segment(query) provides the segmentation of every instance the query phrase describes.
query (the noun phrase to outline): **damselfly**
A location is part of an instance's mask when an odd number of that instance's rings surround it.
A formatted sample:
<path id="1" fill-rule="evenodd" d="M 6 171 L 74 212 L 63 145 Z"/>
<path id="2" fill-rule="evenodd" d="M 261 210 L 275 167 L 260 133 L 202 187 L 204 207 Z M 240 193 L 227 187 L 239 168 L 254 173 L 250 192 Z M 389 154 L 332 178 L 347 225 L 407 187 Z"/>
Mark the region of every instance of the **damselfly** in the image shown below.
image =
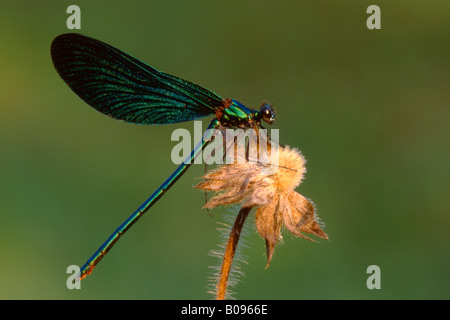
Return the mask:
<path id="1" fill-rule="evenodd" d="M 275 119 L 275 114 L 270 104 L 263 104 L 259 111 L 250 109 L 234 99 L 224 99 L 212 92 L 193 83 L 157 70 L 132 57 L 124 52 L 98 40 L 78 34 L 64 34 L 55 38 L 51 46 L 51 54 L 54 65 L 59 74 L 72 90 L 88 104 L 98 111 L 113 118 L 131 123 L 152 125 L 169 124 L 200 119 L 210 115 L 214 116 L 207 129 L 228 128 L 234 127 L 259 129 L 262 121 L 272 125 Z M 188 157 L 150 197 L 123 223 L 117 228 L 104 244 L 100 247 L 80 270 L 80 279 L 86 277 L 126 231 L 149 209 L 155 204 L 176 181 L 186 172 L 193 160 L 210 141 L 209 133 L 213 130 L 206 130 L 201 141 L 197 144 Z"/>

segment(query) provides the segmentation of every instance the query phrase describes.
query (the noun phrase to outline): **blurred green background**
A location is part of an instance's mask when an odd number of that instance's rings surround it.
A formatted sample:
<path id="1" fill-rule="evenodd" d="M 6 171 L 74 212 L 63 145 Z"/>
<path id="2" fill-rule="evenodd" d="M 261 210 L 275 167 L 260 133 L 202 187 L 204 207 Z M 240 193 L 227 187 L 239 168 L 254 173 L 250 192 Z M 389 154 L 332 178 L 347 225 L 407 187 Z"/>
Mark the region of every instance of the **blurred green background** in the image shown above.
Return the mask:
<path id="1" fill-rule="evenodd" d="M 217 222 L 221 222 L 226 209 L 214 209 L 212 219 L 204 209 L 204 193 L 192 189 L 204 172 L 204 166 L 194 166 L 117 245 L 82 284 L 82 290 L 66 289 L 67 265 L 82 264 L 131 213 L 156 189 L 176 167 L 170 160 L 172 130 L 179 127 L 193 130 L 193 123 L 157 127 L 132 125 L 109 119 L 87 106 L 65 85 L 54 70 L 50 56 L 50 44 L 55 36 L 66 32 L 67 6 L 72 3 L 81 6 L 81 33 L 100 39 L 163 71 L 188 79 L 225 97 L 232 97 L 257 108 L 263 100 L 274 102 L 278 117 L 274 127 L 279 129 L 282 143 L 300 148 L 308 161 L 306 179 L 297 191 L 314 201 L 331 241 L 312 243 L 285 234 L 284 242 L 276 248 L 271 266 L 266 270 L 264 241 L 253 231 L 248 237 L 247 264 L 242 266 L 246 275 L 235 289 L 237 299 L 450 299 L 449 213 L 450 1 L 397 1 L 227 1 L 222 3 L 206 1 L 109 1 L 105 3 L 86 1 L 2 1 L 0 5 L 0 147 L 0 299 L 211 299 L 206 289 L 211 266 L 217 262 L 207 253 L 218 246 Z M 381 7 L 381 30 L 366 29 L 366 8 L 373 3 Z M 381 290 L 369 290 L 366 286 L 368 265 L 381 267 Z"/>

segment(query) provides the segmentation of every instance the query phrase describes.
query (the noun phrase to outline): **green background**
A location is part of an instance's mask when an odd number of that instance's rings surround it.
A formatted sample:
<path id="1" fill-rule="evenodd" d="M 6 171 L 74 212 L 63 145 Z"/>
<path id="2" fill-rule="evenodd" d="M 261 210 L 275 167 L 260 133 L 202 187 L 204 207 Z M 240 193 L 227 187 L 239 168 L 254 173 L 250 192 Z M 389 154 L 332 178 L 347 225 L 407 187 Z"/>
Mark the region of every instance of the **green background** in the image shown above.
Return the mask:
<path id="1" fill-rule="evenodd" d="M 278 117 L 274 128 L 280 128 L 280 142 L 301 149 L 308 162 L 306 179 L 297 191 L 314 201 L 331 241 L 308 242 L 285 234 L 283 244 L 277 245 L 271 266 L 266 270 L 264 242 L 253 228 L 247 237 L 245 276 L 235 289 L 237 299 L 450 299 L 449 212 L 450 1 L 302 1 L 228 1 L 224 2 L 202 1 L 74 1 L 2 1 L 0 5 L 0 275 L 0 299 L 211 299 L 206 289 L 211 265 L 218 264 L 207 252 L 218 247 L 219 235 L 216 229 L 227 210 L 215 209 L 212 218 L 202 208 L 205 194 L 192 188 L 204 173 L 204 166 L 194 166 L 109 253 L 78 291 L 66 289 L 66 266 L 83 263 L 176 167 L 170 160 L 172 130 L 182 127 L 193 131 L 193 123 L 157 127 L 133 125 L 111 120 L 87 106 L 61 80 L 51 64 L 50 43 L 55 36 L 68 31 L 66 8 L 70 3 L 81 6 L 81 31 L 76 31 L 102 40 L 159 69 L 197 83 L 225 97 L 232 97 L 254 108 L 266 100 L 274 103 Z M 368 30 L 366 8 L 373 3 L 381 7 L 381 30 Z M 366 268 L 372 264 L 381 267 L 381 290 L 368 290 Z"/>

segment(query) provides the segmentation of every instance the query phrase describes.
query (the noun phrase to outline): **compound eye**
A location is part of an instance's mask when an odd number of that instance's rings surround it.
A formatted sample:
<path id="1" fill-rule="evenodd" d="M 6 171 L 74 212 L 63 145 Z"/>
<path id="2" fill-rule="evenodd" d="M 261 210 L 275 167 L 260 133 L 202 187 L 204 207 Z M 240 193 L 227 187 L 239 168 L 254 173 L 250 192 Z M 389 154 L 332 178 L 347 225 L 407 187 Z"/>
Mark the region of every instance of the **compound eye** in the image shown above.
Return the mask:
<path id="1" fill-rule="evenodd" d="M 264 121 L 269 124 L 273 124 L 275 120 L 275 114 L 272 107 L 268 104 L 264 104 L 261 106 L 260 113 L 263 121 Z"/>

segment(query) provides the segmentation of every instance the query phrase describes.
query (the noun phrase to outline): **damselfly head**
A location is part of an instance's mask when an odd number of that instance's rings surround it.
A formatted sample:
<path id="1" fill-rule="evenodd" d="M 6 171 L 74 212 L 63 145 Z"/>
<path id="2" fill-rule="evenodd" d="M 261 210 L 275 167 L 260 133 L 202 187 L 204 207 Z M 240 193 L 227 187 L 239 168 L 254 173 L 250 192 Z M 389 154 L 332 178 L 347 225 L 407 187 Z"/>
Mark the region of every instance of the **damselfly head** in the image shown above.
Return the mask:
<path id="1" fill-rule="evenodd" d="M 269 124 L 273 124 L 275 120 L 276 115 L 272 106 L 268 104 L 265 103 L 261 105 L 260 112 L 261 119 L 265 122 Z"/>

